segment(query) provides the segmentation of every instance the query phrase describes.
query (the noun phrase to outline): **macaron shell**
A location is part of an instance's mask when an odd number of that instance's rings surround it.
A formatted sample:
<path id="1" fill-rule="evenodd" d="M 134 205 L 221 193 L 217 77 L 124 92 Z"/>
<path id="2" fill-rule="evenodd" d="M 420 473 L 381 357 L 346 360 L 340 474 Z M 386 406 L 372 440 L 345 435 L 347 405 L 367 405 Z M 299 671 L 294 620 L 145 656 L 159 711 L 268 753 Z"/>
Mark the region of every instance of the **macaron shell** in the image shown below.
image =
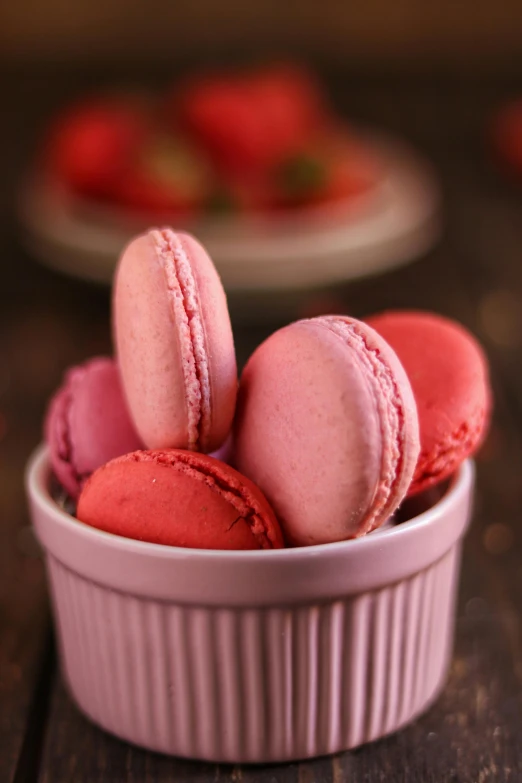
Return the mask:
<path id="1" fill-rule="evenodd" d="M 116 349 L 126 397 L 137 430 L 145 445 L 151 448 L 187 445 L 188 404 L 182 368 L 182 351 L 171 305 L 167 296 L 165 276 L 156 256 L 156 250 L 150 235 L 145 234 L 132 241 L 122 255 L 115 277 L 113 301 L 113 319 Z"/>
<path id="2" fill-rule="evenodd" d="M 179 232 L 178 236 L 191 262 L 199 294 L 201 306 L 209 370 L 211 407 L 210 414 L 210 432 L 202 450 L 211 451 L 221 446 L 231 430 L 235 409 L 238 384 L 236 359 L 233 336 L 225 293 L 218 274 L 206 251 L 196 239 L 188 234 Z"/>
<path id="3" fill-rule="evenodd" d="M 255 549 L 281 547 L 283 543 L 281 532 L 272 510 L 258 488 L 230 467 L 208 456 L 175 450 L 160 450 L 135 453 L 109 463 L 98 470 L 86 484 L 79 501 L 77 515 L 81 521 L 114 534 L 159 544 L 195 548 L 222 549 Z"/>
<path id="4" fill-rule="evenodd" d="M 295 323 L 276 332 L 257 349 L 246 366 L 241 379 L 235 428 L 234 460 L 238 469 L 250 477 L 260 486 L 277 513 L 288 541 L 300 545 L 326 543 L 361 535 L 371 528 L 360 525 L 369 515 L 378 492 L 384 448 L 380 420 L 374 392 L 360 363 L 336 334 L 313 320 Z M 398 485 L 393 491 L 393 497 L 381 511 L 388 515 L 400 500 L 411 477 L 418 451 L 414 418 L 408 454 Z M 409 385 L 405 377 L 400 380 L 405 384 L 407 398 Z M 383 515 L 375 520 L 375 527 L 384 520 Z M 409 419 L 414 404 L 411 396 Z"/>
<path id="5" fill-rule="evenodd" d="M 417 409 L 411 384 L 403 366 L 394 350 L 374 329 L 362 322 L 346 316 L 323 316 L 312 320 L 316 323 L 324 323 L 335 330 L 348 349 L 357 353 L 365 368 L 365 376 L 375 403 L 377 407 L 382 448 L 381 470 L 377 492 L 373 500 L 371 512 L 361 532 L 369 532 L 378 527 L 392 515 L 404 498 L 411 482 L 420 450 L 420 441 Z"/>
<path id="6" fill-rule="evenodd" d="M 212 262 L 202 247 L 191 236 L 171 233 L 181 245 L 188 257 L 196 287 L 196 297 L 204 334 L 196 350 L 205 355 L 210 386 L 210 409 L 200 410 L 201 400 L 199 389 L 188 386 L 183 370 L 188 361 L 197 361 L 194 344 L 182 333 L 168 289 L 166 273 L 158 259 L 158 248 L 153 240 L 154 232 L 149 232 L 130 243 L 120 260 L 115 279 L 113 304 L 115 340 L 125 391 L 137 429 L 148 448 L 183 447 L 192 446 L 189 424 L 191 414 L 198 407 L 197 419 L 211 422 L 198 448 L 209 451 L 219 447 L 231 428 L 237 389 L 237 373 L 232 332 L 223 288 Z"/>
<path id="7" fill-rule="evenodd" d="M 416 400 L 420 426 L 421 450 L 409 494 L 413 495 L 435 485 L 455 472 L 461 462 L 478 448 L 486 432 L 491 408 L 491 399 L 486 358 L 480 346 L 473 336 L 459 324 L 434 314 L 414 311 L 391 311 L 366 319 L 396 351 L 410 379 Z"/>
<path id="8" fill-rule="evenodd" d="M 123 393 L 118 367 L 112 359 L 93 360 L 85 369 L 83 377 L 73 374 L 71 378 L 71 392 L 72 400 L 69 413 L 71 450 L 76 470 L 79 474 L 85 475 L 89 474 L 109 460 L 135 450 L 143 445 L 136 432 L 131 420 Z"/>
<path id="9" fill-rule="evenodd" d="M 44 436 L 49 448 L 50 459 L 54 474 L 62 486 L 71 497 L 76 498 L 80 490 L 80 482 L 78 474 L 71 461 L 71 450 L 70 446 L 68 414 L 70 399 L 69 390 L 65 384 L 53 397 L 48 408 L 44 425 Z"/>
<path id="10" fill-rule="evenodd" d="M 50 450 L 53 469 L 61 484 L 72 497 L 77 497 L 83 482 L 95 470 L 107 461 L 141 447 L 142 443 L 133 426 L 123 393 L 118 367 L 111 358 L 96 358 L 68 371 L 63 385 L 51 402 L 45 425 L 45 434 Z"/>

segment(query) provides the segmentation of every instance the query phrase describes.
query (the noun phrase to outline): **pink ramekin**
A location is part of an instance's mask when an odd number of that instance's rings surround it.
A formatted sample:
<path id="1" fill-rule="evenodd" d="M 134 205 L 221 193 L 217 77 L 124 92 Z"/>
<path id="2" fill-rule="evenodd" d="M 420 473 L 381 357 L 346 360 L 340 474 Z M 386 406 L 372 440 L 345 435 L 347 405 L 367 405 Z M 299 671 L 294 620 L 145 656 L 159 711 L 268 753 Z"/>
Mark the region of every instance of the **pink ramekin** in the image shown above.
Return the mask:
<path id="1" fill-rule="evenodd" d="M 61 510 L 49 492 L 50 470 L 46 449 L 40 448 L 29 462 L 27 484 L 33 521 L 46 556 L 63 670 L 72 695 L 82 711 L 101 727 L 128 741 L 161 752 L 197 759 L 230 762 L 269 762 L 301 759 L 349 749 L 397 730 L 427 708 L 444 684 L 452 649 L 456 591 L 461 555 L 461 540 L 469 520 L 474 474 L 472 462 L 465 463 L 445 495 L 432 508 L 407 522 L 357 540 L 305 548 L 274 551 L 234 552 L 182 549 L 129 540 L 92 529 Z"/>

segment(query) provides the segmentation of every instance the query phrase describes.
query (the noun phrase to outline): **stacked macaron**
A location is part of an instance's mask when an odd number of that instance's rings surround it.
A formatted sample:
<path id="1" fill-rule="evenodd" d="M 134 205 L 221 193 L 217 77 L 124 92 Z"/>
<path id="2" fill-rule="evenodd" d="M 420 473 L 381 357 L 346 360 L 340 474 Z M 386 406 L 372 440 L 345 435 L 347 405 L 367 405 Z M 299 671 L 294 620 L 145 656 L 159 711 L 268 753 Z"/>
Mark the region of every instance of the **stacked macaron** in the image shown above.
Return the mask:
<path id="1" fill-rule="evenodd" d="M 116 359 L 95 359 L 69 371 L 49 407 L 45 430 L 54 475 L 77 505 L 77 519 L 109 533 L 163 545 L 213 549 L 267 549 L 329 543 L 366 535 L 390 519 L 405 497 L 447 480 L 481 443 L 489 421 L 490 397 L 486 361 L 475 339 L 460 326 L 438 316 L 417 312 L 389 312 L 364 322 L 345 316 L 325 316 L 298 321 L 274 333 L 255 351 L 243 371 L 238 390 L 234 344 L 224 291 L 210 257 L 194 238 L 168 229 L 152 230 L 131 242 L 121 256 L 114 282 L 113 313 Z"/>

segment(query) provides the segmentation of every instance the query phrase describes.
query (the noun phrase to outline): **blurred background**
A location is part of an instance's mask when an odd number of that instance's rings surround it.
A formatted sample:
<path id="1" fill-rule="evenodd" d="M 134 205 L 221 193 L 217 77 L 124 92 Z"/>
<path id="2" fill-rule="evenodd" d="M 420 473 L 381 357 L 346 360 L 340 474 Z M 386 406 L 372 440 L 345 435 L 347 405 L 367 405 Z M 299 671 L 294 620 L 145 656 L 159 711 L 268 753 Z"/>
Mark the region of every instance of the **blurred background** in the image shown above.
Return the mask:
<path id="1" fill-rule="evenodd" d="M 17 503 L 22 492 L 18 475 L 30 445 L 35 444 L 46 397 L 59 382 L 63 368 L 94 353 L 110 351 L 109 294 L 105 287 L 82 279 L 90 276 L 83 265 L 77 276 L 50 271 L 39 260 L 70 272 L 76 262 L 74 225 L 68 225 L 66 262 L 60 248 L 42 254 L 43 238 L 48 227 L 59 233 L 54 214 L 39 216 L 38 230 L 29 236 L 23 187 L 40 154 L 49 127 L 72 104 L 87 94 L 105 90 L 166 90 L 179 79 L 199 70 L 294 59 L 316 73 L 337 118 L 370 129 L 405 146 L 422 168 L 419 190 L 410 197 L 411 215 L 428 191 L 429 230 L 388 265 L 411 264 L 385 272 L 387 264 L 379 262 L 373 272 L 383 273 L 364 278 L 364 260 L 353 275 L 347 262 L 343 280 L 343 271 L 322 282 L 319 278 L 296 293 L 286 279 L 283 292 L 271 279 L 269 296 L 256 297 L 256 280 L 244 290 L 226 277 L 241 364 L 252 349 L 273 328 L 295 317 L 332 310 L 352 311 L 356 316 L 387 306 L 432 306 L 465 320 L 483 339 L 496 341 L 503 351 L 518 342 L 520 318 L 515 292 L 516 238 L 522 202 L 518 186 L 517 127 L 499 151 L 492 129 L 499 110 L 522 94 L 522 10 L 517 0 L 431 3 L 403 0 L 389 5 L 383 0 L 347 5 L 333 0 L 320 3 L 304 0 L 298 4 L 198 0 L 190 4 L 120 0 L 3 3 L 0 9 L 0 81 L 2 86 L 2 123 L 0 128 L 0 267 L 2 271 L 0 312 L 0 438 L 16 432 L 14 446 L 21 458 L 1 465 L 8 491 L 17 486 Z M 356 242 L 374 242 L 376 233 L 371 222 Z M 471 295 L 468 286 L 478 286 L 480 269 L 485 290 Z M 468 282 L 466 300 L 454 277 Z M 297 263 L 293 272 L 296 288 L 300 287 L 300 271 Z M 16 482 L 10 480 L 9 471 L 16 471 Z"/>
<path id="2" fill-rule="evenodd" d="M 0 34 L 1 54 L 6 62 L 21 64 L 44 64 L 93 65 L 97 63 L 165 64 L 170 68 L 174 60 L 185 58 L 196 61 L 262 52 L 290 53 L 317 57 L 336 64 L 359 63 L 388 64 L 400 62 L 421 68 L 427 64 L 448 64 L 449 59 L 463 64 L 486 67 L 494 62 L 506 62 L 520 53 L 520 4 L 515 0 L 493 3 L 488 0 L 454 2 L 443 0 L 431 6 L 418 0 L 399 0 L 391 5 L 383 0 L 374 0 L 353 6 L 331 0 L 319 4 L 313 0 L 303 0 L 298 6 L 269 0 L 245 4 L 236 0 L 218 3 L 207 0 L 197 0 L 189 4 L 153 0 L 147 4 L 109 0 L 103 3 L 80 0 L 72 7 L 64 0 L 50 0 L 40 3 L 24 0 L 15 4 L 3 4 Z"/>
<path id="3" fill-rule="evenodd" d="M 0 7 L 0 81 L 2 88 L 2 122 L 0 128 L 0 448 L 9 450 L 10 458 L 1 460 L 2 516 L 23 507 L 22 468 L 30 449 L 38 442 L 45 404 L 67 366 L 94 354 L 111 352 L 109 288 L 90 279 L 109 279 L 126 231 L 111 233 L 111 213 L 84 226 L 75 207 L 62 220 L 45 192 L 36 205 L 27 195 L 27 181 L 40 166 L 51 127 L 71 109 L 95 93 L 143 90 L 162 96 L 189 75 L 275 62 L 297 63 L 316 77 L 335 120 L 361 130 L 370 154 L 392 139 L 392 172 L 400 185 L 347 218 L 348 232 L 332 241 L 338 252 L 329 268 L 321 254 L 331 239 L 332 225 L 326 221 L 325 234 L 297 245 L 308 221 L 291 225 L 283 248 L 269 246 L 257 259 L 251 279 L 244 280 L 254 252 L 270 232 L 262 224 L 253 244 L 237 252 L 228 268 L 218 247 L 216 259 L 228 291 L 240 365 L 268 332 L 297 317 L 338 310 L 360 316 L 385 307 L 432 307 L 464 321 L 486 342 L 499 349 L 502 361 L 512 362 L 520 335 L 518 243 L 522 196 L 517 180 L 522 169 L 522 121 L 519 116 L 503 134 L 495 131 L 499 111 L 522 94 L 522 9 L 516 0 L 424 3 L 407 0 L 391 3 L 375 0 L 362 4 L 304 0 L 298 3 L 195 0 L 191 3 L 94 1 L 23 0 Z M 290 252 L 285 275 L 278 253 Z M 272 268 L 268 285 L 256 275 Z M 93 239 L 94 254 L 81 255 Z M 395 211 L 398 189 L 403 200 Z"/>

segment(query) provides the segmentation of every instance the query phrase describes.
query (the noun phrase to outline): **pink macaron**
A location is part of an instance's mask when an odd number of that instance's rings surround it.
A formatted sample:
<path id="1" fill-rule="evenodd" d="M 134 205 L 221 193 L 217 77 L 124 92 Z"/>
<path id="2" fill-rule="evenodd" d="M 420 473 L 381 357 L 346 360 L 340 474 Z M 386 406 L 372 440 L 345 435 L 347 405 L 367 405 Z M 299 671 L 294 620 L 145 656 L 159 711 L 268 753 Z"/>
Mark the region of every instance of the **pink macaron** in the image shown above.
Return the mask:
<path id="1" fill-rule="evenodd" d="M 85 523 L 116 535 L 164 545 L 213 549 L 272 549 L 284 546 L 281 530 L 273 511 L 259 489 L 248 479 L 229 466 L 210 456 L 182 450 L 169 449 L 136 452 L 111 461 L 95 472 L 84 487 L 78 503 L 78 518 Z"/>
<path id="2" fill-rule="evenodd" d="M 433 313 L 416 311 L 390 311 L 372 317 L 367 320 L 396 351 L 410 379 L 416 401 L 419 416 L 421 449 L 413 480 L 409 490 L 410 495 L 426 490 L 452 475 L 466 458 L 475 452 L 480 445 L 487 431 L 491 408 L 491 396 L 487 360 L 481 347 L 471 333 L 458 323 Z"/>
<path id="3" fill-rule="evenodd" d="M 259 485 L 277 513 L 287 541 L 295 545 L 321 544 L 360 536 L 378 527 L 391 516 L 407 492 L 419 454 L 419 436 L 416 406 L 409 380 L 395 352 L 372 328 L 352 318 L 341 316 L 324 316 L 294 323 L 273 334 L 252 355 L 241 377 L 237 416 L 234 431 L 235 466 Z"/>
<path id="4" fill-rule="evenodd" d="M 148 448 L 175 447 L 206 452 L 218 449 L 229 433 L 234 413 L 237 388 L 237 372 L 233 338 L 224 290 L 214 265 L 202 246 L 193 237 L 167 229 L 151 230 L 132 241 L 122 255 L 115 276 L 113 306 L 115 342 L 126 396 L 137 431 Z"/>
<path id="5" fill-rule="evenodd" d="M 86 479 L 100 466 L 113 458 L 140 448 L 142 444 L 132 424 L 123 393 L 117 364 L 111 359 L 102 357 L 93 359 L 68 371 L 63 384 L 50 402 L 45 422 L 45 436 L 49 449 L 53 471 L 64 488 L 73 498 L 77 497 Z"/>

